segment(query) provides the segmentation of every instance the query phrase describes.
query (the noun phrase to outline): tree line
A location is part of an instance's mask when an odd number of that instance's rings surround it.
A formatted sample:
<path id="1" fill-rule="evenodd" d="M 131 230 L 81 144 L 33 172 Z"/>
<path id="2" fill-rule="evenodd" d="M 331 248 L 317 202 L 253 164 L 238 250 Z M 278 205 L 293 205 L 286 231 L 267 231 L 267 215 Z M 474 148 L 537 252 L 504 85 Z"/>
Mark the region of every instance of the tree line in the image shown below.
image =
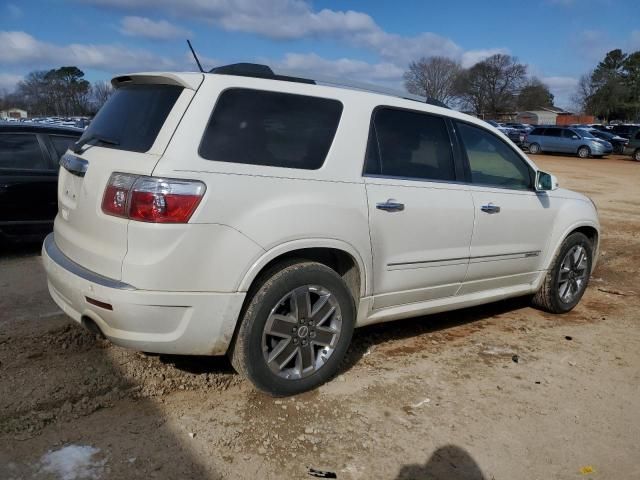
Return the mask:
<path id="1" fill-rule="evenodd" d="M 584 111 L 605 120 L 623 120 L 640 121 L 640 50 L 627 54 L 618 48 L 607 53 L 602 61 L 591 71 L 581 76 L 578 84 L 578 88 L 573 98 L 574 102 Z"/>
<path id="2" fill-rule="evenodd" d="M 429 97 L 484 118 L 495 118 L 503 114 L 553 106 L 554 97 L 547 85 L 534 76 L 528 76 L 527 66 L 518 62 L 517 58 L 503 54 L 495 54 L 465 70 L 458 62 L 449 58 L 436 56 L 420 59 L 410 63 L 408 70 L 404 73 L 405 87 L 411 93 Z M 640 50 L 628 54 L 617 48 L 607 53 L 594 69 L 581 77 L 572 100 L 578 111 L 605 120 L 640 121 Z"/>
<path id="3" fill-rule="evenodd" d="M 97 81 L 92 84 L 84 78 L 84 72 L 75 66 L 64 66 L 56 69 L 29 72 L 16 86 L 13 92 L 0 92 L 0 109 L 13 108 L 20 108 L 26 110 L 30 116 L 69 116 L 94 115 L 110 96 L 113 90 L 109 82 Z"/>
<path id="4" fill-rule="evenodd" d="M 435 56 L 420 59 L 410 63 L 408 70 L 404 74 L 405 88 L 411 93 L 432 98 L 450 106 L 454 106 L 484 118 L 494 118 L 502 114 L 553 106 L 554 97 L 545 84 L 534 76 L 528 76 L 527 66 L 518 62 L 517 58 L 503 54 L 495 54 L 465 70 L 458 61 L 445 57 Z"/>

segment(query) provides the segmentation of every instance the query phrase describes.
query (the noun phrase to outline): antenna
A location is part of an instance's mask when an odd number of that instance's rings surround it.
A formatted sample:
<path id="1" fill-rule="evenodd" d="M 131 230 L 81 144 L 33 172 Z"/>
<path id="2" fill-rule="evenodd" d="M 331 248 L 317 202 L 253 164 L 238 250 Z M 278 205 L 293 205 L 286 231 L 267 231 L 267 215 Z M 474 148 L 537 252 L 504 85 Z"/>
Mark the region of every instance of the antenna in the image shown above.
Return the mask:
<path id="1" fill-rule="evenodd" d="M 204 73 L 204 69 L 203 68 L 189 39 L 187 39 L 187 43 L 192 53 L 195 60 L 200 71 L 200 72 Z"/>

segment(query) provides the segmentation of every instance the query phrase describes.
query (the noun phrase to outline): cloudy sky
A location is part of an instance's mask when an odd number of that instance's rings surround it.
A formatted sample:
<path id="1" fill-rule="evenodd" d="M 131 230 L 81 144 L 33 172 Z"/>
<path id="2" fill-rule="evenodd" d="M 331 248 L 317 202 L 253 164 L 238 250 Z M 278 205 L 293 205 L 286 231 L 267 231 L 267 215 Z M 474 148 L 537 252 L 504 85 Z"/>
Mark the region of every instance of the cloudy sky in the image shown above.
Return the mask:
<path id="1" fill-rule="evenodd" d="M 567 106 L 579 76 L 594 66 L 606 51 L 617 47 L 627 51 L 640 49 L 640 0 L 533 0 L 436 2 L 415 0 L 395 1 L 207 0 L 0 0 L 0 88 L 10 89 L 29 71 L 74 64 L 84 70 L 89 80 L 107 79 L 118 73 L 148 70 L 194 70 L 195 66 L 185 44 L 185 37 L 192 40 L 205 68 L 240 61 L 255 61 L 310 75 L 316 73 L 396 87 L 402 87 L 402 74 L 411 60 L 430 55 L 443 55 L 458 59 L 466 67 L 496 52 L 509 53 L 528 65 L 530 71 L 548 84 L 561 106 Z"/>

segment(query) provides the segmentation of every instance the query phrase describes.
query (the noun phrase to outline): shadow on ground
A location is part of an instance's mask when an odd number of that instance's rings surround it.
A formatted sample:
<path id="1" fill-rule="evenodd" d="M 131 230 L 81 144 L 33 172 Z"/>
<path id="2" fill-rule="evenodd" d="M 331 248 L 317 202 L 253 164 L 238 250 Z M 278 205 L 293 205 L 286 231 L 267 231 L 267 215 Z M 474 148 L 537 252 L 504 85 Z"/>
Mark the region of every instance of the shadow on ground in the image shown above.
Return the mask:
<path id="1" fill-rule="evenodd" d="M 487 480 L 477 463 L 469 453 L 464 449 L 454 445 L 446 445 L 437 449 L 431 456 L 424 465 L 414 464 L 407 465 L 402 467 L 395 480 Z"/>

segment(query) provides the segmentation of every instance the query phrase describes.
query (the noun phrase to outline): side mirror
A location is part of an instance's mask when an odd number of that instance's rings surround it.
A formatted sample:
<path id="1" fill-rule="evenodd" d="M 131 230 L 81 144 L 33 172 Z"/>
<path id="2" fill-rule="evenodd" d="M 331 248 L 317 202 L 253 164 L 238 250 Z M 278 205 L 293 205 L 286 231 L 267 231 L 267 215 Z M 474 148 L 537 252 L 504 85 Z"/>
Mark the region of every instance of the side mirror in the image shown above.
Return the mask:
<path id="1" fill-rule="evenodd" d="M 558 188 L 558 183 L 557 179 L 554 175 L 541 171 L 536 171 L 536 191 L 550 191 L 554 190 Z"/>

